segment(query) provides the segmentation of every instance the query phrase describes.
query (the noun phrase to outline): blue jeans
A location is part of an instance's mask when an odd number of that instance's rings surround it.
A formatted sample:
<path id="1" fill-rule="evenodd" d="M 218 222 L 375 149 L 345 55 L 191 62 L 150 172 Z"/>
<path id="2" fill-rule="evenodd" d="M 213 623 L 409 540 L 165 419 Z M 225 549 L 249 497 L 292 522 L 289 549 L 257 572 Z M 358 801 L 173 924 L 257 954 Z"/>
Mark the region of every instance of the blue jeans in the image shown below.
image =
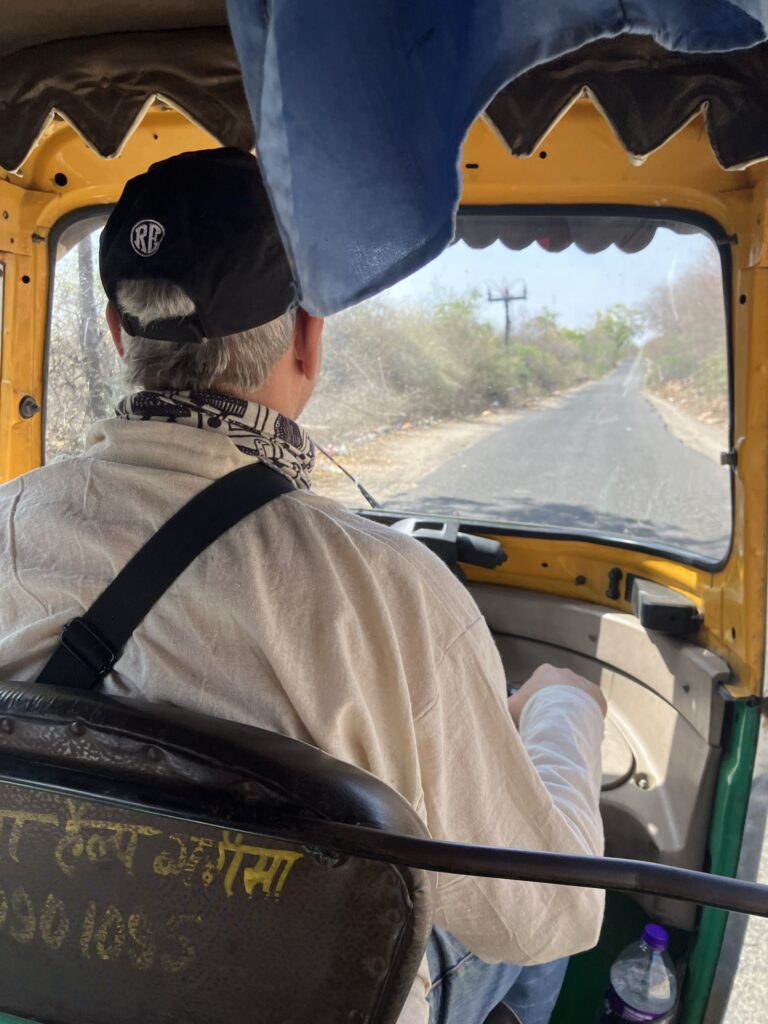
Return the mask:
<path id="1" fill-rule="evenodd" d="M 468 951 L 449 931 L 434 927 L 426 948 L 432 985 L 428 998 L 430 1005 L 430 1024 L 482 1024 L 490 1012 L 501 1002 L 517 1013 L 523 1024 L 548 1024 L 562 984 L 568 962 L 567 958 L 531 967 L 522 967 L 505 963 L 489 964 Z"/>

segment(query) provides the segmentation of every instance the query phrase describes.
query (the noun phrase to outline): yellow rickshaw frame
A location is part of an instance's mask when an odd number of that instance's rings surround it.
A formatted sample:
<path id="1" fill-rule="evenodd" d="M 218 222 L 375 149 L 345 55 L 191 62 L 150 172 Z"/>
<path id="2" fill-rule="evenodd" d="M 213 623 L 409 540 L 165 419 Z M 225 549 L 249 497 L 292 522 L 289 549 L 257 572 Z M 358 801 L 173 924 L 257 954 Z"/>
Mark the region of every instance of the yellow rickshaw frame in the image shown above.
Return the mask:
<path id="1" fill-rule="evenodd" d="M 488 121 L 479 118 L 468 135 L 462 155 L 464 179 L 462 202 L 473 205 L 547 204 L 622 205 L 685 210 L 714 219 L 732 241 L 732 277 L 729 294 L 733 409 L 733 446 L 738 461 L 733 474 L 733 543 L 726 564 L 715 571 L 644 550 L 566 536 L 559 538 L 497 534 L 509 556 L 506 566 L 495 570 L 467 569 L 471 579 L 585 600 L 627 612 L 627 600 L 606 596 L 607 573 L 614 568 L 673 587 L 695 600 L 706 616 L 699 639 L 729 661 L 735 675 L 728 689 L 734 699 L 754 698 L 762 693 L 766 610 L 766 536 L 768 528 L 768 411 L 763 398 L 768 362 L 768 161 L 739 170 L 725 170 L 718 165 L 699 115 L 641 163 L 632 161 L 597 108 L 587 99 L 580 99 L 565 112 L 529 158 L 514 158 Z M 182 151 L 218 145 L 212 137 L 165 103 L 154 103 L 114 159 L 106 160 L 93 151 L 64 119 L 51 121 L 18 174 L 0 176 L 0 260 L 4 282 L 0 408 L 0 479 L 9 480 L 42 464 L 43 417 L 24 418 L 20 404 L 27 395 L 43 406 L 51 258 L 47 242 L 57 222 L 79 210 L 116 201 L 125 181 L 155 161 Z"/>

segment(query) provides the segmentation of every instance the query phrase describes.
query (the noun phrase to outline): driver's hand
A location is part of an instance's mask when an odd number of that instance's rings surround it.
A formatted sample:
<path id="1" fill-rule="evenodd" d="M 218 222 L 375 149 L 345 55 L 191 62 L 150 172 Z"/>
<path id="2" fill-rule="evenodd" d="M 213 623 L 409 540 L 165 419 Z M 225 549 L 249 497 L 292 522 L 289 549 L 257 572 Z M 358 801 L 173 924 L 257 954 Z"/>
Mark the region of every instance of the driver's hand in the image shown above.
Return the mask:
<path id="1" fill-rule="evenodd" d="M 547 687 L 558 685 L 570 686 L 581 690 L 590 696 L 598 705 L 604 718 L 607 711 L 607 703 L 599 687 L 581 676 L 566 668 L 558 668 L 548 664 L 544 664 L 537 668 L 531 677 L 508 700 L 508 706 L 515 724 L 519 727 L 521 713 L 528 700 L 537 692 Z"/>

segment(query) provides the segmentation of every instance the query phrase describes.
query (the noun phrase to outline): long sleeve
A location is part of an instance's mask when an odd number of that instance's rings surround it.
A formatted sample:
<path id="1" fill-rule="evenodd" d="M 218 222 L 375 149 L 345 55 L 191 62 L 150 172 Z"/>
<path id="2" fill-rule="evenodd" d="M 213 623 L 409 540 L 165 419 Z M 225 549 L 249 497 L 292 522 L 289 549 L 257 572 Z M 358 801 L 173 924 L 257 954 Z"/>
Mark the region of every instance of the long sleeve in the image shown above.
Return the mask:
<path id="1" fill-rule="evenodd" d="M 579 854 L 600 854 L 604 844 L 598 807 L 602 718 L 596 704 L 586 695 L 567 687 L 554 687 L 531 698 L 523 713 L 519 734 L 507 710 L 503 669 L 485 621 L 479 620 L 449 647 L 440 666 L 439 698 L 417 723 L 423 787 L 428 826 L 435 837 L 483 844 Z M 603 910 L 602 891 L 515 881 L 442 875 L 437 881 L 436 922 L 452 931 L 475 953 L 490 962 L 503 960 L 524 964 L 543 962 L 591 947 L 597 941 Z"/>
<path id="2" fill-rule="evenodd" d="M 599 799 L 601 778 L 601 748 L 603 733 L 603 719 L 595 701 L 582 691 L 566 686 L 553 686 L 538 692 L 527 703 L 521 716 L 520 735 L 526 751 L 557 810 L 573 832 L 575 840 L 583 846 L 584 852 L 599 854 L 603 849 L 603 830 L 600 815 L 596 811 Z"/>

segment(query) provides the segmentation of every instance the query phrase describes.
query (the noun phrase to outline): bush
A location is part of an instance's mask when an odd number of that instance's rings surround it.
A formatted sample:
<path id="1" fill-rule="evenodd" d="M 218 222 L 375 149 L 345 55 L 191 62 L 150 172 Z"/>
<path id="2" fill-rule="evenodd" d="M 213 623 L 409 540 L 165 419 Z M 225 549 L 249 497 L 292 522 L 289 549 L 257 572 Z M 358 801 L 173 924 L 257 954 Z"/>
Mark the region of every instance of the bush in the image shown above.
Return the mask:
<path id="1" fill-rule="evenodd" d="M 509 345 L 488 320 L 484 297 L 475 290 L 463 294 L 444 297 L 432 304 L 423 301 L 400 307 L 384 299 L 374 299 L 330 318 L 326 324 L 325 365 L 318 389 L 304 420 L 320 444 L 342 444 L 405 424 L 476 415 L 490 407 L 512 406 L 580 381 L 603 375 L 635 349 L 632 339 L 639 329 L 639 314 L 619 306 L 600 314 L 587 332 L 563 328 L 549 311 L 517 324 Z"/>
<path id="2" fill-rule="evenodd" d="M 696 362 L 695 355 L 687 338 L 676 334 L 672 334 L 648 343 L 645 348 L 645 353 L 651 364 L 651 383 L 660 386 L 669 382 L 687 379 L 696 370 Z"/>
<path id="3" fill-rule="evenodd" d="M 726 352 L 714 353 L 704 359 L 693 375 L 693 385 L 704 397 L 715 399 L 725 399 L 728 394 L 728 372 Z"/>
<path id="4" fill-rule="evenodd" d="M 552 354 L 532 345 L 516 344 L 511 348 L 507 392 L 519 398 L 528 398 L 552 392 L 564 383 L 564 367 L 562 363 L 558 363 Z"/>

